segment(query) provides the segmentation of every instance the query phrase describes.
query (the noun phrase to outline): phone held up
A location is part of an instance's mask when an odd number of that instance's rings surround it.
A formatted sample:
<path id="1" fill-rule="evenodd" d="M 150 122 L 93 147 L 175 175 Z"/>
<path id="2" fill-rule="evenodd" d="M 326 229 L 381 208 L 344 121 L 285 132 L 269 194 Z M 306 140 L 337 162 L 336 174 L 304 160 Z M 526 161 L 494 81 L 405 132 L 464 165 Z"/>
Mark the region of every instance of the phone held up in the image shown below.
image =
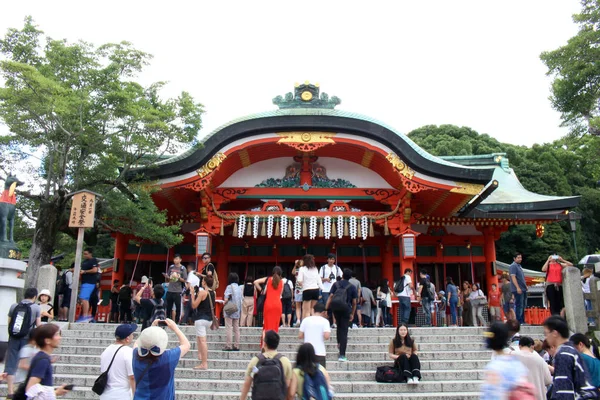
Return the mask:
<path id="1" fill-rule="evenodd" d="M 164 320 L 159 320 L 158 322 L 158 326 L 162 326 L 166 327 L 167 326 L 167 322 Z"/>

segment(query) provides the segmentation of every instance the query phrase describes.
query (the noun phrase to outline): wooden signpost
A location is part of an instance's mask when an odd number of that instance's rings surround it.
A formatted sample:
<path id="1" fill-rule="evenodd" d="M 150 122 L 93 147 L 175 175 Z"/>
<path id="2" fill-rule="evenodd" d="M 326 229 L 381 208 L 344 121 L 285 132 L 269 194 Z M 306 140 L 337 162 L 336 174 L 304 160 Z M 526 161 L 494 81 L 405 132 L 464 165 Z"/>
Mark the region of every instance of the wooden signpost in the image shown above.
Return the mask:
<path id="1" fill-rule="evenodd" d="M 69 312 L 69 322 L 74 322 L 78 297 L 81 266 L 84 235 L 85 228 L 91 228 L 94 226 L 96 198 L 101 196 L 91 191 L 82 190 L 71 194 L 72 198 L 72 203 L 69 221 L 69 227 L 78 228 L 76 252 Z"/>

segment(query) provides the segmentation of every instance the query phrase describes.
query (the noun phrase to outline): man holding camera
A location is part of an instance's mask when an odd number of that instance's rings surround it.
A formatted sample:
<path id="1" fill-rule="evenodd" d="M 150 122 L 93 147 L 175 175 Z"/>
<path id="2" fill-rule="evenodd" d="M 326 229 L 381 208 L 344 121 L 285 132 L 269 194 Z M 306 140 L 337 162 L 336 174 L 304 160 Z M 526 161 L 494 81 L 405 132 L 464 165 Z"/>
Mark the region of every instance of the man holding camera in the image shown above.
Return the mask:
<path id="1" fill-rule="evenodd" d="M 175 321 L 179 323 L 181 315 L 182 290 L 187 280 L 187 270 L 181 263 L 182 259 L 179 254 L 175 254 L 174 259 L 173 258 L 174 264 L 170 266 L 168 274 L 163 274 L 168 284 L 167 295 L 166 299 L 167 303 L 167 312 L 170 316 L 174 305 L 176 310 Z"/>
<path id="2" fill-rule="evenodd" d="M 327 304 L 327 303 L 332 285 L 337 281 L 337 276 L 341 277 L 343 273 L 341 269 L 336 265 L 336 258 L 335 254 L 328 254 L 327 263 L 320 268 L 319 274 L 323 283 L 322 296 L 320 300 L 323 304 Z M 329 319 L 333 318 L 331 312 L 329 312 Z M 335 328 L 335 320 L 334 318 L 332 327 Z"/>
<path id="3" fill-rule="evenodd" d="M 565 260 L 560 256 L 555 254 L 550 256 L 549 256 L 542 268 L 542 272 L 546 272 L 546 287 L 545 291 L 552 315 L 560 315 L 564 307 L 564 303 L 562 285 L 563 280 L 562 273 L 563 268 L 574 265 L 570 262 Z"/>

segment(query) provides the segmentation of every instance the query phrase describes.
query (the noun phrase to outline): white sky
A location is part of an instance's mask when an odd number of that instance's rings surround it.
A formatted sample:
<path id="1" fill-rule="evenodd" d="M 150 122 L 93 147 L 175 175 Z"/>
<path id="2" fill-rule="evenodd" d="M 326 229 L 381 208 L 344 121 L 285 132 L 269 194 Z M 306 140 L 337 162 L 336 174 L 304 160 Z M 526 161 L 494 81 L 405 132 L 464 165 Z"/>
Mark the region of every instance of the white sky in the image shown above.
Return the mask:
<path id="1" fill-rule="evenodd" d="M 172 96 L 183 90 L 188 91 L 207 108 L 200 137 L 229 120 L 248 114 L 273 109 L 271 98 L 293 90 L 293 83 L 307 80 L 321 85 L 321 90 L 342 99 L 339 109 L 362 113 L 379 119 L 405 133 L 427 124 L 452 124 L 470 127 L 504 142 L 527 145 L 551 141 L 568 132 L 560 126 L 559 114 L 552 109 L 548 99 L 551 80 L 538 56 L 541 52 L 559 47 L 578 31 L 570 16 L 579 11 L 579 0 L 432 1 L 174 1 L 46 1 L 30 0 L 5 2 L 0 13 L 0 35 L 10 27 L 21 28 L 24 15 L 31 15 L 45 32 L 55 39 L 66 38 L 71 41 L 81 39 L 97 44 L 129 40 L 138 48 L 155 55 L 151 65 L 139 79 L 145 83 L 161 80 L 169 81 L 165 95 Z"/>

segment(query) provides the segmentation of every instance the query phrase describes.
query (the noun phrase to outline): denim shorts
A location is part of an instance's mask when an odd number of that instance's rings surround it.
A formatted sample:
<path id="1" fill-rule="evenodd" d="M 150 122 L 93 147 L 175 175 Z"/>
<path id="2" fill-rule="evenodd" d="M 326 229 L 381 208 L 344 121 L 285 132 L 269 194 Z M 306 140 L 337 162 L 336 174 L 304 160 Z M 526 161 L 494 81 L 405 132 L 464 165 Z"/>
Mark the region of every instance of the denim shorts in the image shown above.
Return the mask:
<path id="1" fill-rule="evenodd" d="M 9 338 L 6 354 L 5 361 L 4 359 L 5 365 L 4 371 L 9 375 L 13 376 L 16 374 L 19 361 L 19 353 L 21 349 L 26 345 L 28 341 L 28 336 L 23 338 Z"/>

